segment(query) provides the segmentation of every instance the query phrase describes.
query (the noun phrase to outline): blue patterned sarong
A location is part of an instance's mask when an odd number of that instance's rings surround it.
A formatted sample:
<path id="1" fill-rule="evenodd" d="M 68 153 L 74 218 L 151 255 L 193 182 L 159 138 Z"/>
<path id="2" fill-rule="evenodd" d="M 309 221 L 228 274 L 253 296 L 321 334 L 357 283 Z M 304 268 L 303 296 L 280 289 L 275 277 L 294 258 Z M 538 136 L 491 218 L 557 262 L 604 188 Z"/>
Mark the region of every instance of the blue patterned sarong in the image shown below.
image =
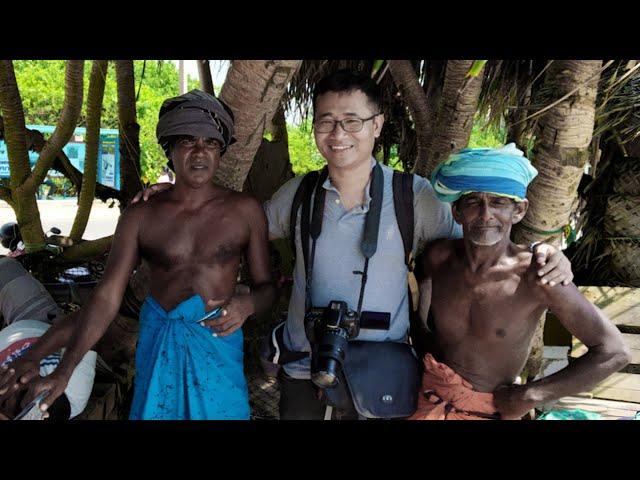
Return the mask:
<path id="1" fill-rule="evenodd" d="M 213 337 L 211 328 L 200 326 L 199 321 L 205 314 L 205 305 L 200 295 L 194 295 L 167 313 L 150 295 L 146 299 L 140 312 L 140 331 L 136 354 L 136 375 L 130 419 L 161 420 L 187 420 L 248 419 L 250 414 L 247 385 L 243 369 L 243 337 L 241 329 L 226 337 Z"/>

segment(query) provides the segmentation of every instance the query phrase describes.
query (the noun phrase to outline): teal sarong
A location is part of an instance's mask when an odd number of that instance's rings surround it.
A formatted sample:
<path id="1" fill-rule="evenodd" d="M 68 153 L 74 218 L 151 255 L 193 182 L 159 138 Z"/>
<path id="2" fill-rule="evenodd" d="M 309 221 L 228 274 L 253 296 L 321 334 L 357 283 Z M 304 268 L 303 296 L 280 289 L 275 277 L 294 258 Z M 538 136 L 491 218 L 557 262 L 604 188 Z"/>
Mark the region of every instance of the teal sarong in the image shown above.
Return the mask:
<path id="1" fill-rule="evenodd" d="M 205 305 L 200 295 L 194 295 L 167 313 L 151 295 L 146 298 L 140 312 L 140 331 L 136 354 L 136 374 L 130 419 L 161 420 L 188 420 L 249 419 L 248 389 L 243 369 L 243 337 L 241 328 L 226 337 L 213 337 L 211 328 L 200 326 L 199 321 L 205 314 Z"/>

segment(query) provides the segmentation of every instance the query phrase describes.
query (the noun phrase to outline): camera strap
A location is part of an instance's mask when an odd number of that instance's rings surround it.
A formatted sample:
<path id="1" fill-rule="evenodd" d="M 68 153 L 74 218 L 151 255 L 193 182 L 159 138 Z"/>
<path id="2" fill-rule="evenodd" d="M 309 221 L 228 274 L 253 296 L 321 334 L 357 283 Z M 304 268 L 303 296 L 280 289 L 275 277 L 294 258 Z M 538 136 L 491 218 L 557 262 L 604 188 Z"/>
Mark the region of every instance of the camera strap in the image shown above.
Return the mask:
<path id="1" fill-rule="evenodd" d="M 301 242 L 305 264 L 306 281 L 305 286 L 305 306 L 307 311 L 311 306 L 311 285 L 315 255 L 315 249 L 317 240 L 321 234 L 324 211 L 326 190 L 322 187 L 328 175 L 328 171 L 325 167 L 319 174 L 315 183 L 315 188 L 311 189 L 307 186 L 302 203 L 301 224 Z M 369 210 L 366 215 L 363 238 L 361 244 L 361 251 L 365 258 L 363 270 L 352 273 L 362 275 L 361 286 L 358 303 L 358 316 L 361 312 L 367 278 L 368 267 L 370 258 L 376 253 L 377 248 L 384 182 L 382 169 L 377 162 L 372 171 L 369 189 L 370 200 Z M 311 238 L 311 253 L 308 253 L 309 238 Z M 311 207 L 313 193 L 313 211 Z"/>

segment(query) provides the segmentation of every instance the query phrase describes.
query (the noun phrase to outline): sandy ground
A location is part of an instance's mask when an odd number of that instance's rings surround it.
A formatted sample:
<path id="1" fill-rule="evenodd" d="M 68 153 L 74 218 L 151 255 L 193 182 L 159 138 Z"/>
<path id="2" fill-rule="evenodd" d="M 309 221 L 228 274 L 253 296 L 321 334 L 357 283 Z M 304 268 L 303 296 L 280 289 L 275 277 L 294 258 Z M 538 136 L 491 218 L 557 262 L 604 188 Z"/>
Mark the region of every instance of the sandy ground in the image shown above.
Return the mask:
<path id="1" fill-rule="evenodd" d="M 71 199 L 59 200 L 37 200 L 41 216 L 41 219 L 45 232 L 52 227 L 57 227 L 62 231 L 62 235 L 69 235 L 75 216 L 77 208 L 75 198 Z M 120 213 L 116 203 L 113 208 L 108 208 L 108 204 L 104 203 L 99 200 L 95 200 L 92 209 L 88 224 L 83 238 L 91 240 L 110 235 L 114 233 L 118 218 Z M 5 201 L 0 201 L 0 225 L 11 221 L 15 221 L 15 214 L 9 205 Z M 0 244 L 0 254 L 5 254 L 8 250 L 4 248 Z"/>

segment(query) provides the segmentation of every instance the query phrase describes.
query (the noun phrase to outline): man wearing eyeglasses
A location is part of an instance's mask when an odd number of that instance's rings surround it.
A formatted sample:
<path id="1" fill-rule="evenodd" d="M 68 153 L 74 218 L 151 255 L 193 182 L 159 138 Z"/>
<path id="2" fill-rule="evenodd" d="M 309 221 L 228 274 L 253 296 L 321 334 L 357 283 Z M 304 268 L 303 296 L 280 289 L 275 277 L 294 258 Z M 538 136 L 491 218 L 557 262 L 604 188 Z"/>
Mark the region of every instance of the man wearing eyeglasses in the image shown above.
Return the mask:
<path id="1" fill-rule="evenodd" d="M 375 143 L 383 128 L 384 116 L 381 112 L 381 93 L 379 87 L 368 76 L 342 69 L 329 75 L 316 84 L 313 96 L 315 141 L 318 149 L 327 162 L 328 176 L 321 186 L 325 193 L 322 231 L 316 243 L 310 293 L 312 307 L 327 306 L 331 300 L 344 301 L 354 311 L 359 302 L 363 260 L 361 244 L 365 222 L 370 206 L 369 186 L 374 167 L 378 164 L 373 156 Z M 362 329 L 357 340 L 406 342 L 409 325 L 409 306 L 405 252 L 394 210 L 392 182 L 393 169 L 380 164 L 383 176 L 383 193 L 377 249 L 369 264 L 366 287 L 362 301 L 363 310 L 389 313 L 389 328 L 382 330 Z M 285 363 L 279 372 L 280 397 L 279 412 L 281 419 L 359 418 L 354 409 L 336 409 L 330 414 L 321 392 L 310 379 L 310 356 L 302 354 L 303 358 Z M 463 234 L 452 217 L 450 206 L 436 199 L 429 181 L 414 175 L 413 182 L 415 221 L 413 253 L 425 242 L 440 238 L 459 238 Z M 281 333 L 284 345 L 278 346 L 292 352 L 310 352 L 311 348 L 304 327 L 306 288 L 305 262 L 301 246 L 300 212 L 295 233 L 296 259 L 293 273 L 294 281 L 285 325 Z M 270 240 L 289 237 L 292 204 L 303 177 L 296 177 L 285 184 L 263 206 L 267 216 Z M 563 271 L 570 273 L 569 262 L 556 251 L 547 264 L 546 271 L 553 269 L 560 262 Z M 150 187 L 136 198 L 145 198 L 170 185 Z"/>
<path id="2" fill-rule="evenodd" d="M 51 392 L 42 402 L 44 411 L 63 392 L 75 367 L 91 347 L 99 340 L 118 311 L 129 277 L 142 257 L 150 264 L 150 292 L 141 309 L 139 338 L 136 351 L 136 374 L 130 419 L 178 420 L 199 419 L 249 419 L 248 391 L 243 369 L 243 339 L 241 326 L 248 317 L 271 306 L 276 294 L 269 267 L 266 218 L 260 203 L 248 195 L 233 191 L 212 182 L 222 155 L 233 140 L 233 116 L 228 107 L 211 95 L 196 90 L 167 100 L 161 106 L 156 134 L 176 175 L 175 187 L 147 202 L 132 205 L 120 216 L 103 278 L 80 312 L 76 328 L 58 368 L 52 374 L 34 381 L 33 396 L 47 389 Z M 235 294 L 235 288 L 242 255 L 246 255 L 254 285 L 250 294 Z M 13 364 L 3 369 L 0 387 L 19 381 L 21 370 Z M 52 330 L 48 337 L 51 342 L 59 341 L 62 331 Z"/>
<path id="3" fill-rule="evenodd" d="M 372 154 L 376 139 L 381 135 L 385 116 L 380 112 L 381 94 L 378 86 L 368 77 L 351 71 L 343 70 L 331 74 L 316 84 L 313 96 L 315 141 L 318 149 L 327 162 L 328 176 L 322 185 L 326 193 L 321 236 L 317 240 L 312 277 L 311 300 L 312 306 L 325 306 L 332 300 L 344 300 L 353 310 L 358 305 L 361 281 L 358 274 L 362 269 L 361 239 L 370 202 L 369 188 L 373 170 L 377 163 Z M 409 328 L 409 303 L 404 249 L 394 209 L 392 179 L 394 170 L 381 164 L 384 182 L 377 250 L 369 262 L 368 277 L 362 303 L 362 310 L 390 313 L 389 330 L 362 329 L 356 340 L 405 342 Z M 310 377 L 310 361 L 309 357 L 283 365 L 280 375 L 280 419 L 326 419 L 326 407 Z M 426 242 L 438 238 L 460 238 L 462 233 L 452 216 L 450 207 L 436 198 L 428 180 L 414 175 L 413 182 L 415 221 L 413 253 Z M 303 324 L 305 313 L 304 283 L 305 279 L 298 220 L 296 230 L 296 258 L 293 289 L 283 336 L 286 347 L 294 351 L 309 351 L 310 347 Z M 270 240 L 288 236 L 292 199 L 302 179 L 298 176 L 282 186 L 264 206 L 268 219 Z M 357 418 L 354 411 L 334 411 L 333 418 Z M 571 271 L 566 260 L 561 269 Z M 563 258 L 559 253 L 552 267 Z"/>

